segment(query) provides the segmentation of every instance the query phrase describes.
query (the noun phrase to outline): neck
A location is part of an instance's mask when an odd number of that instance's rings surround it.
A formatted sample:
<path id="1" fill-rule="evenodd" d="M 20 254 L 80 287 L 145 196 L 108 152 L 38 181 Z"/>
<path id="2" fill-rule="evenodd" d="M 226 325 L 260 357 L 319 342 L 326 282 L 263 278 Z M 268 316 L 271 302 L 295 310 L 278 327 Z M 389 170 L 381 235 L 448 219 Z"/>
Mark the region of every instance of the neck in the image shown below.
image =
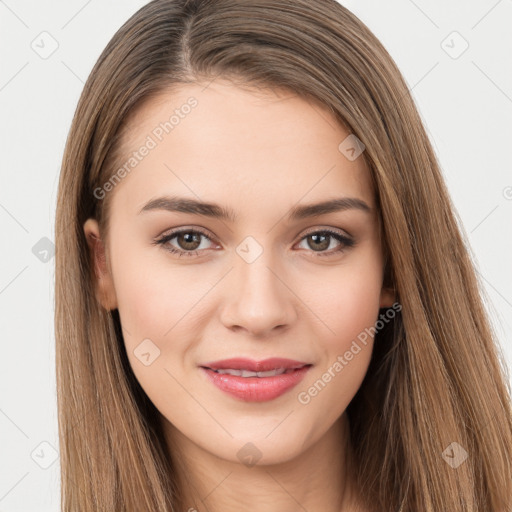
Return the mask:
<path id="1" fill-rule="evenodd" d="M 164 418 L 162 418 L 166 439 L 173 462 L 178 472 L 178 485 L 182 492 L 182 502 L 179 509 L 191 512 L 233 512 L 245 509 L 257 512 L 295 512 L 299 509 L 329 512 L 351 512 L 356 511 L 353 481 L 354 463 L 350 440 L 350 427 L 345 412 L 322 437 L 303 452 L 285 461 L 270 465 L 259 465 L 249 466 L 221 458 L 203 449 L 186 437 Z"/>

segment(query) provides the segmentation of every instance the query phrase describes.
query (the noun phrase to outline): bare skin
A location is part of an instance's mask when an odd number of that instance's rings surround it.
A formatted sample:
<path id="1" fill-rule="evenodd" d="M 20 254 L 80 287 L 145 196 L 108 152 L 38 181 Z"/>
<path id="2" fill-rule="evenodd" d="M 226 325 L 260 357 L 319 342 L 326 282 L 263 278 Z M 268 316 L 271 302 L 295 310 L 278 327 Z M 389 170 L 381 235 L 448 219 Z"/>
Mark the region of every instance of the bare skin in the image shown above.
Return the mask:
<path id="1" fill-rule="evenodd" d="M 83 229 L 97 260 L 97 294 L 104 308 L 119 310 L 127 353 L 136 378 L 159 411 L 172 458 L 180 463 L 184 495 L 182 510 L 220 512 L 248 510 L 256 512 L 358 512 L 359 498 L 352 477 L 354 470 L 346 409 L 366 375 L 373 347 L 371 335 L 340 371 L 332 370 L 336 361 L 353 348 L 354 339 L 377 321 L 380 307 L 391 307 L 395 296 L 382 286 L 384 261 L 369 172 L 362 156 L 351 161 L 337 147 L 349 135 L 324 108 L 284 91 L 248 91 L 220 79 L 208 85 L 187 85 L 152 100 L 135 116 L 124 146 L 127 155 L 141 147 L 157 126 L 193 96 L 198 102 L 110 193 L 112 199 L 109 238 L 102 241 L 96 220 L 88 219 Z M 233 357 L 260 359 L 283 357 L 313 364 L 302 382 L 282 395 L 266 402 L 248 402 L 232 397 L 211 384 L 200 367 L 201 363 Z M 156 208 L 138 213 L 150 200 L 163 196 L 177 196 L 218 204 L 233 211 L 237 217 L 232 220 Z M 357 198 L 370 209 L 352 208 L 291 220 L 286 217 L 293 207 L 340 198 Z M 151 354 L 159 353 L 148 366 L 142 363 L 137 350 L 144 339 Z M 182 227 L 190 234 L 169 239 L 165 245 L 153 243 L 162 236 Z M 313 238 L 327 228 L 355 242 L 352 246 L 331 236 Z M 239 454 L 244 445 L 258 461 L 249 466 Z M 318 392 L 309 391 L 319 379 L 325 384 Z M 179 257 L 165 247 L 191 253 Z M 260 256 L 249 262 L 247 251 Z"/>

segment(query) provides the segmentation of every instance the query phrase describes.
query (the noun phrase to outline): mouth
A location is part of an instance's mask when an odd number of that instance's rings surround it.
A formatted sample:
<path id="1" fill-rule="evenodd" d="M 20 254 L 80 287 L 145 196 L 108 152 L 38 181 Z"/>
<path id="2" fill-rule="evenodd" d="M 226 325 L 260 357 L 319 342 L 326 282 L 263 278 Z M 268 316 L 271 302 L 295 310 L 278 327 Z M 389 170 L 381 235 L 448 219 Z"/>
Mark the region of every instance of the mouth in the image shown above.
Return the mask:
<path id="1" fill-rule="evenodd" d="M 225 375 L 231 375 L 246 378 L 255 377 L 260 378 L 273 377 L 279 375 L 286 374 L 290 374 L 296 370 L 309 365 L 305 365 L 300 367 L 294 368 L 280 368 L 272 370 L 255 372 L 247 370 L 225 369 L 220 369 L 216 370 L 208 367 L 202 367 L 204 368 L 213 371 L 218 374 Z"/>
<path id="2" fill-rule="evenodd" d="M 310 363 L 284 358 L 280 358 L 276 357 L 258 361 L 246 358 L 239 357 L 205 363 L 200 366 L 216 371 L 222 370 L 237 371 L 243 371 L 255 373 L 262 373 L 270 371 L 286 371 L 304 367 Z"/>
<path id="3" fill-rule="evenodd" d="M 309 370 L 312 364 L 283 358 L 275 358 L 259 361 L 237 358 L 209 363 L 199 366 L 211 382 L 222 391 L 233 397 L 246 402 L 261 402 L 271 400 L 280 396 L 294 387 L 301 381 Z"/>

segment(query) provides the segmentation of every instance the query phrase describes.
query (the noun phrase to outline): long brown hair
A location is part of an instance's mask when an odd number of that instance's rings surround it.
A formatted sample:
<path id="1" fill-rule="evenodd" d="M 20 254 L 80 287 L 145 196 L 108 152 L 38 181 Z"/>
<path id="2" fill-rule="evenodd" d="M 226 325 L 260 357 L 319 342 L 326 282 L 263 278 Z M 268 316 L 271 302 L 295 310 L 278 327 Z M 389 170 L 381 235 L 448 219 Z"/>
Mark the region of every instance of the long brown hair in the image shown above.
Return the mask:
<path id="1" fill-rule="evenodd" d="M 63 155 L 56 216 L 56 354 L 63 511 L 128 510 L 176 511 L 181 504 L 176 465 L 164 444 L 156 410 L 137 382 L 126 357 L 118 312 L 103 309 L 96 298 L 93 263 L 82 228 L 86 218 L 95 217 L 106 238 L 110 195 L 100 200 L 93 192 L 113 176 L 121 159 L 121 143 L 132 116 L 149 98 L 183 84 L 220 77 L 262 88 L 282 88 L 326 106 L 336 119 L 365 145 L 364 157 L 372 174 L 388 258 L 384 284 L 393 287 L 402 309 L 388 325 L 376 334 L 373 356 L 365 379 L 347 410 L 358 467 L 356 477 L 368 510 L 400 512 L 503 512 L 512 510 L 512 419 L 508 372 L 483 304 L 483 289 L 476 276 L 470 250 L 447 192 L 438 162 L 407 86 L 392 58 L 372 33 L 357 17 L 334 0 L 154 0 L 135 13 L 111 39 L 91 72 L 77 106 Z M 468 456 L 458 467 L 448 464 L 445 456 L 460 446 Z"/>

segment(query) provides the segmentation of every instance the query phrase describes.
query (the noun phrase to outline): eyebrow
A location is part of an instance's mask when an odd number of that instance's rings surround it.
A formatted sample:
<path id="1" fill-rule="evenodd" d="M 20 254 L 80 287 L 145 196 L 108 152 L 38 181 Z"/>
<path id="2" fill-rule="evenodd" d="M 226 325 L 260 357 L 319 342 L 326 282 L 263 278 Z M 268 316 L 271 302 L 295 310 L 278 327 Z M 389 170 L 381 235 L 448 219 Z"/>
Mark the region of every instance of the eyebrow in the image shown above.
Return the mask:
<path id="1" fill-rule="evenodd" d="M 204 202 L 189 198 L 164 196 L 153 199 L 144 205 L 139 212 L 139 214 L 150 211 L 161 210 L 199 215 L 226 220 L 234 223 L 237 217 L 235 212 L 231 209 L 223 207 L 215 203 Z M 289 221 L 302 219 L 352 209 L 356 209 L 368 213 L 372 213 L 372 208 L 365 202 L 359 198 L 343 197 L 313 204 L 299 205 L 293 206 L 285 218 Z"/>

